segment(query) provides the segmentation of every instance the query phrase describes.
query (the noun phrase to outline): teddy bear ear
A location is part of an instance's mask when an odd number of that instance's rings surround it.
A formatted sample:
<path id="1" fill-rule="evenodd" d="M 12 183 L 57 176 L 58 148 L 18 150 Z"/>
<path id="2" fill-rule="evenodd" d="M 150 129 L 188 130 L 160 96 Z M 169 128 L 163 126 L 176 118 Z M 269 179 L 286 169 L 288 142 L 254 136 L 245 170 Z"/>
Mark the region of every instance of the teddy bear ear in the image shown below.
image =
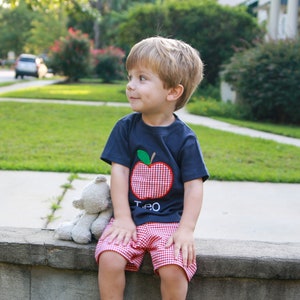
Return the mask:
<path id="1" fill-rule="evenodd" d="M 94 178 L 95 182 L 99 182 L 97 183 L 102 182 L 106 182 L 107 180 L 107 178 L 105 176 L 101 175 L 97 175 L 95 179 Z"/>
<path id="2" fill-rule="evenodd" d="M 75 208 L 83 209 L 82 202 L 82 200 L 80 199 L 74 199 L 72 203 Z"/>

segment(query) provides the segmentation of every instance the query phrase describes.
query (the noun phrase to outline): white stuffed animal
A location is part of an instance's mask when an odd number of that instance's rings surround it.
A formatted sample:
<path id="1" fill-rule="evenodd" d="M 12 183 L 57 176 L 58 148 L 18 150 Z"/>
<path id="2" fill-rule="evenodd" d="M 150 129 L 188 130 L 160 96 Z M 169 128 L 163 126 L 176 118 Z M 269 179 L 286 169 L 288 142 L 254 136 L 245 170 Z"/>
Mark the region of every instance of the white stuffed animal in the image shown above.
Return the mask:
<path id="1" fill-rule="evenodd" d="M 66 222 L 61 224 L 56 230 L 56 238 L 63 240 L 72 240 L 77 243 L 84 244 L 91 242 L 93 236 L 97 239 L 100 237 L 105 227 L 109 221 L 112 215 L 112 207 L 110 195 L 110 190 L 105 176 L 99 175 L 83 188 L 80 199 L 73 201 L 73 206 L 84 211 L 81 212 L 73 222 Z"/>

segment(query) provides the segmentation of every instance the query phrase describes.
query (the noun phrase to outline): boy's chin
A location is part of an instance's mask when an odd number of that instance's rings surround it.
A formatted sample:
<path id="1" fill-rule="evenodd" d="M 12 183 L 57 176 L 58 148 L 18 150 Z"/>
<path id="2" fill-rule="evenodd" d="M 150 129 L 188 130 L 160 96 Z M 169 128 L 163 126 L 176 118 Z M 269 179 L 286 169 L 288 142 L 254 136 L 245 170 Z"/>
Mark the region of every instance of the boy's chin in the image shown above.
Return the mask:
<path id="1" fill-rule="evenodd" d="M 141 112 L 141 110 L 137 107 L 134 105 L 130 105 L 130 106 L 132 110 L 132 111 L 137 112 Z"/>

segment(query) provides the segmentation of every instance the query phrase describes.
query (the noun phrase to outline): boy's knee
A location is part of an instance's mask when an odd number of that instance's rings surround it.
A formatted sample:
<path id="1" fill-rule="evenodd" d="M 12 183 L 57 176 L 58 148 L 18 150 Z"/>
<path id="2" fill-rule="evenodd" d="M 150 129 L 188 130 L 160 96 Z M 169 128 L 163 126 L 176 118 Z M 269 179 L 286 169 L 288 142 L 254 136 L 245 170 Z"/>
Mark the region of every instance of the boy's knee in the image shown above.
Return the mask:
<path id="1" fill-rule="evenodd" d="M 122 271 L 125 269 L 126 263 L 127 263 L 125 258 L 123 256 L 116 252 L 112 251 L 106 251 L 102 253 L 99 258 L 99 270 L 121 271 Z"/>
<path id="2" fill-rule="evenodd" d="M 188 288 L 188 281 L 185 272 L 180 266 L 174 265 L 169 265 L 167 266 L 161 267 L 158 271 L 161 278 L 161 289 L 162 299 L 166 299 L 179 300 L 186 299 L 187 292 Z"/>
<path id="3" fill-rule="evenodd" d="M 161 278 L 161 280 L 174 282 L 179 281 L 179 282 L 184 281 L 188 281 L 186 275 L 186 274 L 183 268 L 177 265 L 165 265 L 167 266 L 160 267 L 158 270 L 158 272 Z"/>

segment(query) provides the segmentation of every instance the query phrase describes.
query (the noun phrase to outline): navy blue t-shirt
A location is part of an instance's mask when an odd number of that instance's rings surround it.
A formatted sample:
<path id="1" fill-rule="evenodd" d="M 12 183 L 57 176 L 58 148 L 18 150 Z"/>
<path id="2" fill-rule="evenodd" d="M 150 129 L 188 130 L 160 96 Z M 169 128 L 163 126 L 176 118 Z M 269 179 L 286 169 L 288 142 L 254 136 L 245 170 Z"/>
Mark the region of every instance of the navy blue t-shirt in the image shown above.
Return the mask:
<path id="1" fill-rule="evenodd" d="M 130 169 L 129 187 L 129 202 L 133 219 L 136 225 L 140 225 L 149 222 L 158 222 L 162 223 L 179 222 L 183 211 L 184 186 L 184 182 L 195 179 L 202 178 L 204 182 L 209 176 L 207 169 L 203 160 L 202 153 L 196 136 L 190 128 L 175 115 L 176 119 L 171 125 L 164 127 L 155 127 L 144 124 L 141 113 L 132 113 L 118 121 L 112 131 L 100 158 L 110 164 L 113 162 L 126 166 Z"/>

